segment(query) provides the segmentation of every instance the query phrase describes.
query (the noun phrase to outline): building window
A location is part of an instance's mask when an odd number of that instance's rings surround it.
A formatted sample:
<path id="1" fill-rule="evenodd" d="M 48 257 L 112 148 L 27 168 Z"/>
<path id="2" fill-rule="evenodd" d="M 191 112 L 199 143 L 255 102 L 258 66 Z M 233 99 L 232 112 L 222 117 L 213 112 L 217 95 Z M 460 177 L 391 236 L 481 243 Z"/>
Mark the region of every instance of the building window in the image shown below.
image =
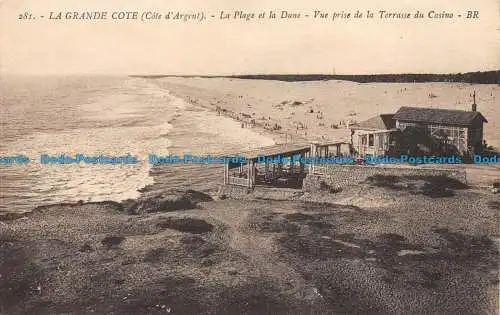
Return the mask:
<path id="1" fill-rule="evenodd" d="M 384 147 L 384 139 L 385 135 L 379 135 L 378 139 L 380 140 L 378 141 L 379 143 L 378 145 L 380 149 L 383 149 Z"/>
<path id="2" fill-rule="evenodd" d="M 374 145 L 374 136 L 373 134 L 369 134 L 368 137 L 368 145 L 371 147 L 375 146 Z"/>
<path id="3" fill-rule="evenodd" d="M 362 135 L 364 136 L 361 136 L 361 143 L 362 145 L 366 145 L 367 144 L 367 140 L 366 135 Z"/>

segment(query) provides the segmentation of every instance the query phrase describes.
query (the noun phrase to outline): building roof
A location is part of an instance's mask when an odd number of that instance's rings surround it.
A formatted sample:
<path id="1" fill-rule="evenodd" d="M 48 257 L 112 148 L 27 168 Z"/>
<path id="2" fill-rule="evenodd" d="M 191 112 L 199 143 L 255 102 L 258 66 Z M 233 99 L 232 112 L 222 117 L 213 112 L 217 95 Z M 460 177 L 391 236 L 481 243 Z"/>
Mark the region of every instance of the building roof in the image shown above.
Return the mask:
<path id="1" fill-rule="evenodd" d="M 238 153 L 235 155 L 249 159 L 255 159 L 261 156 L 266 156 L 289 155 L 301 152 L 306 152 L 310 150 L 310 143 L 287 143 L 285 144 L 277 144 L 270 146 L 255 149 L 243 152 Z"/>
<path id="2" fill-rule="evenodd" d="M 353 128 L 358 129 L 381 130 L 389 130 L 395 128 L 395 122 L 394 118 L 393 120 L 394 114 L 382 114 L 359 123 L 358 125 Z"/>
<path id="3" fill-rule="evenodd" d="M 461 126 L 469 126 L 479 117 L 483 122 L 487 122 L 486 118 L 479 112 L 473 111 L 452 110 L 446 109 L 425 108 L 409 107 L 401 107 L 394 115 L 394 120 L 406 121 L 430 123 L 439 124 Z"/>

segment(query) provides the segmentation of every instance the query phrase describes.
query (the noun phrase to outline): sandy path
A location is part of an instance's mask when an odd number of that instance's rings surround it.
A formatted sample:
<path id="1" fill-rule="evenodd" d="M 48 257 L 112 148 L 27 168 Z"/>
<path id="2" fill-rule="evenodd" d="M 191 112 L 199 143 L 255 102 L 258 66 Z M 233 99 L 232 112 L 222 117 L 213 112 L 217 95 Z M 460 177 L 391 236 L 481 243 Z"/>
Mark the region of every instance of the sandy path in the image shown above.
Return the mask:
<path id="1" fill-rule="evenodd" d="M 305 300 L 318 306 L 321 304 L 322 297 L 319 293 L 317 288 L 310 284 L 291 266 L 280 259 L 274 237 L 253 231 L 244 225 L 249 221 L 249 212 L 242 209 L 237 210 L 229 206 L 210 209 L 209 216 L 226 224 L 231 228 L 228 244 L 233 249 L 243 254 L 248 260 L 248 265 L 253 267 L 255 272 L 260 276 L 271 279 L 280 289 L 280 291 L 285 293 L 295 299 Z"/>

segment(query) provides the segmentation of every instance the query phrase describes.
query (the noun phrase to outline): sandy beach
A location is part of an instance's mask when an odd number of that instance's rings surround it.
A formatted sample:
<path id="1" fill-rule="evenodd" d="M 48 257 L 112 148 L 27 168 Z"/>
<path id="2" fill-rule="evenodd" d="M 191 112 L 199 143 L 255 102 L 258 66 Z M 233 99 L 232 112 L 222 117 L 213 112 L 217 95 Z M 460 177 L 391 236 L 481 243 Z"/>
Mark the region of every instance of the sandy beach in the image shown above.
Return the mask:
<path id="1" fill-rule="evenodd" d="M 314 140 L 343 140 L 349 135 L 345 127 L 348 122 L 360 122 L 379 114 L 394 113 L 402 106 L 407 106 L 465 110 L 471 110 L 472 94 L 476 90 L 478 110 L 490 121 L 485 126 L 484 134 L 488 144 L 496 147 L 500 147 L 500 110 L 498 106 L 500 99 L 500 87 L 496 85 L 488 85 L 457 83 L 361 83 L 345 81 L 324 81 L 286 82 L 266 80 L 250 80 L 226 78 L 191 78 L 168 77 L 150 80 L 172 93 L 190 102 L 213 110 L 218 107 L 225 110 L 245 121 L 255 120 L 257 124 L 280 135 L 278 141 L 296 141 L 301 139 Z M 277 124 L 281 129 L 272 129 Z"/>
<path id="2" fill-rule="evenodd" d="M 371 181 L 336 192 L 293 192 L 293 200 L 221 198 L 218 192 L 223 179 L 221 166 L 187 165 L 166 165 L 151 168 L 154 183 L 141 189 L 141 197 L 120 202 L 76 202 L 37 207 L 31 214 L 4 216 L 0 221 L 0 313 L 11 314 L 417 314 L 498 314 L 500 229 L 498 225 L 499 197 L 478 185 L 435 182 L 431 179 L 391 178 Z M 469 93 L 476 89 L 479 110 L 490 120 L 484 133 L 488 143 L 498 145 L 498 86 L 437 83 L 421 84 L 363 84 L 335 81 L 285 83 L 274 81 L 184 78 L 146 79 L 178 98 L 184 108 L 168 119 L 169 154 L 211 154 L 235 152 L 279 142 L 303 140 L 342 140 L 348 132 L 340 122 L 361 121 L 379 113 L 392 112 L 404 105 L 469 108 Z M 443 189 L 447 194 L 435 194 Z"/>

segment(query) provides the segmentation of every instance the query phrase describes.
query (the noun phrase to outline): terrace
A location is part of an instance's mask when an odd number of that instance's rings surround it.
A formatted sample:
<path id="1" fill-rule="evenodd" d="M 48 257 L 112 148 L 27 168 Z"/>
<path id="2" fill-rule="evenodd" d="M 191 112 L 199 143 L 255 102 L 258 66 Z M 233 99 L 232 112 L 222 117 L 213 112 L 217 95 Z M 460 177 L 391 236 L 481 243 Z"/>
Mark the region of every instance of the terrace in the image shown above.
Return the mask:
<path id="1" fill-rule="evenodd" d="M 231 185 L 244 186 L 250 188 L 257 186 L 266 186 L 302 189 L 302 183 L 308 172 L 315 172 L 315 165 L 310 163 L 306 169 L 304 160 L 310 157 L 319 156 L 325 156 L 342 155 L 342 146 L 349 144 L 342 142 L 334 143 L 296 143 L 278 144 L 271 146 L 238 153 L 237 156 L 244 158 L 247 162 L 233 163 L 229 163 L 225 164 L 224 173 L 224 185 Z"/>

